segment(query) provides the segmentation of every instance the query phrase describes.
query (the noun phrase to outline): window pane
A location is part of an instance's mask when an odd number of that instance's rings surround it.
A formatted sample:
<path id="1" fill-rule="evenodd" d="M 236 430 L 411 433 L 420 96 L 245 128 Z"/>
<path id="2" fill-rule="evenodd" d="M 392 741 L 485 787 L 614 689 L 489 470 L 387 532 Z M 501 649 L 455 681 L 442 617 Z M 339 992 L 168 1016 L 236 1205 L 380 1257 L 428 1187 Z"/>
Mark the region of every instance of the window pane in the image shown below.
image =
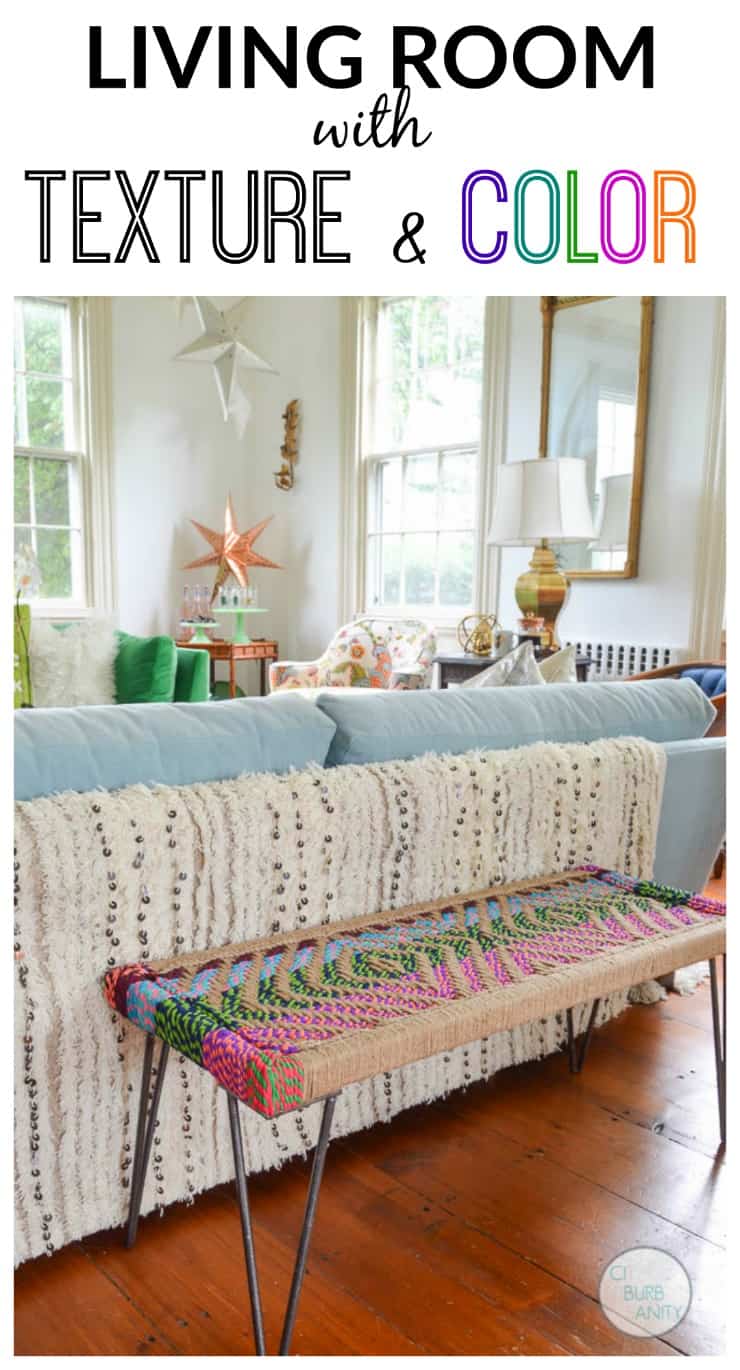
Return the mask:
<path id="1" fill-rule="evenodd" d="M 450 296 L 390 300 L 380 303 L 376 339 L 373 451 L 409 449 L 461 441 L 479 440 L 485 300 Z"/>
<path id="2" fill-rule="evenodd" d="M 451 360 L 460 363 L 482 359 L 483 347 L 485 300 L 478 298 L 463 298 L 455 297 L 450 300 L 449 327 L 451 342 L 450 350 Z"/>
<path id="3" fill-rule="evenodd" d="M 415 329 L 414 318 L 416 303 L 415 299 L 400 299 L 393 302 L 387 310 L 386 329 L 386 353 L 379 358 L 379 374 L 387 375 L 403 373 L 409 370 L 413 364 L 412 347 Z"/>
<path id="4" fill-rule="evenodd" d="M 480 361 L 472 361 L 455 369 L 453 382 L 454 408 L 449 414 L 449 441 L 459 440 L 476 442 L 480 439 L 482 386 L 482 365 Z"/>
<path id="5" fill-rule="evenodd" d="M 22 370 L 24 366 L 23 325 L 23 300 L 17 297 L 14 302 L 14 366 L 16 370 Z"/>
<path id="6" fill-rule="evenodd" d="M 465 607 L 470 604 L 472 597 L 474 544 L 472 532 L 459 534 L 451 533 L 439 533 L 439 601 L 441 605 Z"/>
<path id="7" fill-rule="evenodd" d="M 391 605 L 400 603 L 400 575 L 401 553 L 401 539 L 399 535 L 392 535 L 381 538 L 381 592 L 382 604 Z"/>
<path id="8" fill-rule="evenodd" d="M 402 462 L 398 460 L 382 463 L 380 470 L 380 507 L 381 529 L 399 529 L 401 524 L 402 488 Z"/>
<path id="9" fill-rule="evenodd" d="M 366 566 L 366 582 L 368 593 L 368 606 L 377 606 L 380 602 L 380 594 L 378 582 L 378 564 L 379 540 L 371 535 L 368 539 Z"/>
<path id="10" fill-rule="evenodd" d="M 63 305 L 49 301 L 26 299 L 23 306 L 24 339 L 25 343 L 25 370 L 60 375 L 65 373 L 65 358 L 64 335 L 68 309 Z"/>
<path id="11" fill-rule="evenodd" d="M 14 440 L 16 444 L 24 446 L 28 445 L 28 437 L 26 427 L 25 396 L 25 378 L 16 374 L 14 393 Z"/>
<path id="12" fill-rule="evenodd" d="M 475 509 L 474 479 L 476 463 L 472 454 L 449 452 L 442 455 L 440 469 L 439 514 L 439 528 L 454 528 L 461 529 L 473 526 Z"/>
<path id="13" fill-rule="evenodd" d="M 410 372 L 408 376 L 400 376 L 393 380 L 389 394 L 390 405 L 386 420 L 384 449 L 408 445 L 407 436 L 414 381 Z"/>
<path id="14" fill-rule="evenodd" d="M 17 554 L 22 551 L 25 552 L 29 549 L 33 553 L 31 529 L 24 527 L 16 527 L 14 530 L 14 553 Z"/>
<path id="15" fill-rule="evenodd" d="M 25 457 L 16 457 L 14 464 L 14 519 L 16 523 L 29 523 L 31 518 L 29 480 L 29 459 Z"/>
<path id="16" fill-rule="evenodd" d="M 70 598 L 72 594 L 72 550 L 71 546 L 72 534 L 67 530 L 38 529 L 36 534 L 37 554 L 41 575 L 40 596 L 44 598 Z"/>
<path id="17" fill-rule="evenodd" d="M 449 360 L 449 299 L 442 297 L 430 297 L 420 299 L 417 359 L 417 365 L 422 368 L 443 367 L 447 365 Z"/>
<path id="18" fill-rule="evenodd" d="M 71 522 L 70 513 L 70 494 L 69 487 L 70 469 L 68 461 L 56 460 L 46 460 L 35 458 L 33 465 L 35 508 L 35 520 L 37 524 L 62 524 L 67 525 Z"/>
<path id="19" fill-rule="evenodd" d="M 28 445 L 41 447 L 63 449 L 68 445 L 65 439 L 65 383 L 61 381 L 43 379 L 27 376 L 26 383 L 28 427 Z"/>
<path id="20" fill-rule="evenodd" d="M 403 433 L 403 443 L 410 448 L 434 444 L 443 445 L 454 442 L 477 442 L 480 430 L 480 377 L 469 374 L 462 368 L 425 371 L 417 373 L 409 400 L 407 416 Z"/>
<path id="21" fill-rule="evenodd" d="M 403 524 L 404 529 L 423 529 L 430 530 L 436 528 L 437 516 L 437 456 L 423 456 L 408 459 L 406 466 L 406 485 Z"/>
<path id="22" fill-rule="evenodd" d="M 409 605 L 428 605 L 434 603 L 435 590 L 436 534 L 410 534 L 404 538 L 404 581 L 405 587 L 404 602 Z"/>

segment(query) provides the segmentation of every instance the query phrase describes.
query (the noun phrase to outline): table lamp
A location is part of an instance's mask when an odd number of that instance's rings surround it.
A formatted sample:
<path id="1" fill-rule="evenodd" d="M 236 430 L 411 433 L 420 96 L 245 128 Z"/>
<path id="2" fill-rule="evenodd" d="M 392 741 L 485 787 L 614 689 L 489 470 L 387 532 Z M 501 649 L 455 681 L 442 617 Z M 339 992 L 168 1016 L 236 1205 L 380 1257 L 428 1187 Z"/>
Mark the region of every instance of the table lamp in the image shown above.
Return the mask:
<path id="1" fill-rule="evenodd" d="M 583 460 L 574 458 L 538 459 L 502 463 L 497 469 L 492 519 L 487 540 L 489 544 L 504 546 L 534 546 L 530 569 L 518 577 L 514 596 L 522 614 L 544 619 L 543 646 L 557 650 L 556 621 L 565 599 L 569 583 L 566 576 L 558 567 L 549 542 L 588 542 L 594 538 L 594 527 L 586 478 L 587 466 Z"/>

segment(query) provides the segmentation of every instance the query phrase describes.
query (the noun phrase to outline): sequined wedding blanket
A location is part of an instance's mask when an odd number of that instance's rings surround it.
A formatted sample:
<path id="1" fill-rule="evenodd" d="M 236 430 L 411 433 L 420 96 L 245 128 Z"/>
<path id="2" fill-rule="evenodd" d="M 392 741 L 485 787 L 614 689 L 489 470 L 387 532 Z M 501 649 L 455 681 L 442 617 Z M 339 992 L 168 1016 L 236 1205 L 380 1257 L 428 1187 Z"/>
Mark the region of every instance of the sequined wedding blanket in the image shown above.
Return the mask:
<path id="1" fill-rule="evenodd" d="M 540 744 L 516 750 L 299 772 L 288 776 L 250 775 L 235 781 L 54 796 L 16 805 L 16 1260 L 21 1261 L 123 1221 L 128 1200 L 143 1035 L 107 1007 L 100 992 L 101 976 L 114 963 L 152 959 L 391 908 L 593 863 L 640 877 L 651 875 L 665 768 L 663 749 L 642 740 L 625 739 L 572 746 Z M 232 1177 L 226 1104 L 205 1072 L 181 1057 L 168 1079 L 142 1211 L 183 1199 Z M 512 1064 L 556 1051 L 563 1041 L 564 1025 L 554 1016 L 351 1087 L 338 1100 L 335 1133 L 355 1131 Z M 310 1148 L 315 1138 L 316 1108 L 271 1121 L 244 1115 L 248 1168 L 256 1172 Z M 627 995 L 619 992 L 603 1002 L 601 1022 L 623 1009 Z"/>

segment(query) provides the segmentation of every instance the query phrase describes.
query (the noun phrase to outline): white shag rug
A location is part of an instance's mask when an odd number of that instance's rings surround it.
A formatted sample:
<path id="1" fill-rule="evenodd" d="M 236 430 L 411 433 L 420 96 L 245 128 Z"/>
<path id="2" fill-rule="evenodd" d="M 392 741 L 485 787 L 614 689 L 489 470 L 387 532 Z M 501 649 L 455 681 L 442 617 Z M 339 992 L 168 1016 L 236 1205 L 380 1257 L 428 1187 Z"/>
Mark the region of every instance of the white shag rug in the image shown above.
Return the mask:
<path id="1" fill-rule="evenodd" d="M 212 947 L 278 930 L 326 922 L 592 863 L 646 877 L 652 869 L 665 766 L 662 748 L 642 740 L 620 739 L 577 745 L 540 744 L 515 750 L 303 771 L 286 776 L 252 775 L 226 782 L 51 796 L 16 805 L 16 951 L 19 985 L 16 1000 L 16 1252 L 18 1262 L 124 1220 L 128 1203 L 143 1043 L 142 1033 L 112 1014 L 101 993 L 101 978 L 108 965 Z M 233 1176 L 226 1103 L 206 1071 L 172 1054 L 142 1211 L 191 1196 Z M 565 1025 L 555 1016 L 362 1083 L 342 1093 L 335 1116 L 336 1135 L 359 1130 L 508 1066 L 559 1050 Z M 307 1150 L 316 1139 L 317 1106 L 270 1123 L 242 1109 L 248 1169 L 257 1172 Z M 620 992 L 602 1003 L 599 1022 L 623 1010 L 628 996 Z"/>
<path id="2" fill-rule="evenodd" d="M 709 962 L 702 962 L 690 966 L 684 967 L 674 972 L 672 990 L 683 996 L 693 994 L 700 985 L 710 977 Z M 668 991 L 665 986 L 653 980 L 634 987 L 629 991 L 629 1002 L 634 1003 L 650 1004 L 667 998 Z"/>

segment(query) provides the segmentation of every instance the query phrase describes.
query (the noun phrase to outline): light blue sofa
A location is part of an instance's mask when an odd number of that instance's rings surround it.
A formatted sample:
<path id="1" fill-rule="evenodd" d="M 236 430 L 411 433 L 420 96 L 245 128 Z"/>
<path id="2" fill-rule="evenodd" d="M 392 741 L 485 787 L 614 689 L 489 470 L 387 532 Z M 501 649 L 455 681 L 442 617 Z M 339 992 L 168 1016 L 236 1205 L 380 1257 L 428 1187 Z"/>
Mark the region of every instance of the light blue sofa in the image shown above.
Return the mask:
<path id="1" fill-rule="evenodd" d="M 75 709 L 17 711 L 15 718 L 15 796 L 20 801 L 67 790 L 115 789 L 130 784 L 182 784 L 228 778 L 248 772 L 283 773 L 309 765 L 330 766 L 409 758 L 430 752 L 458 754 L 473 748 L 511 748 L 539 741 L 588 742 L 604 737 L 641 736 L 665 745 L 667 770 L 655 862 L 655 878 L 682 889 L 703 888 L 725 833 L 725 740 L 704 736 L 715 715 L 714 707 L 693 680 L 671 680 L 495 689 L 477 691 L 321 693 L 314 702 L 286 694 L 218 703 L 104 706 Z"/>

